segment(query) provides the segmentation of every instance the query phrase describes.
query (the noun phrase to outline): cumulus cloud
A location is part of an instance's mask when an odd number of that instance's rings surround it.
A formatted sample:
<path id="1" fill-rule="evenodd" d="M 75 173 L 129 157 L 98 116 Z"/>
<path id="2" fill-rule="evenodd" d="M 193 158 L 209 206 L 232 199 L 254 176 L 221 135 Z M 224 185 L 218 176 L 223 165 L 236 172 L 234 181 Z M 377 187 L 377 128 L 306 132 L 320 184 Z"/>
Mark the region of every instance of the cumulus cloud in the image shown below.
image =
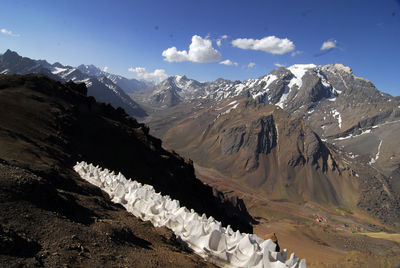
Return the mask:
<path id="1" fill-rule="evenodd" d="M 247 49 L 264 51 L 273 54 L 277 54 L 281 55 L 292 51 L 296 48 L 293 42 L 286 38 L 282 39 L 274 36 L 269 36 L 261 39 L 255 39 L 241 38 L 233 40 L 232 43 L 233 46 L 243 49 Z"/>
<path id="2" fill-rule="evenodd" d="M 148 81 L 152 81 L 156 83 L 158 83 L 168 78 L 168 75 L 166 74 L 164 69 L 157 69 L 152 72 L 147 72 L 145 67 L 131 67 L 127 70 L 134 73 L 135 73 L 137 77 Z"/>
<path id="3" fill-rule="evenodd" d="M 20 36 L 19 34 L 15 34 L 10 30 L 8 30 L 4 28 L 2 28 L 1 30 L 0 28 L 0 33 L 11 36 L 15 37 L 19 37 Z"/>
<path id="4" fill-rule="evenodd" d="M 278 63 L 274 63 L 275 66 L 278 67 L 286 67 L 286 65 Z"/>
<path id="5" fill-rule="evenodd" d="M 188 51 L 178 51 L 175 46 L 167 49 L 162 52 L 162 56 L 166 59 L 163 59 L 169 62 L 179 62 L 188 61 L 189 56 L 187 52 Z"/>
<path id="6" fill-rule="evenodd" d="M 256 64 L 254 62 L 250 62 L 247 67 L 250 68 L 256 67 L 255 66 Z"/>
<path id="7" fill-rule="evenodd" d="M 189 61 L 193 62 L 202 63 L 218 61 L 221 59 L 221 54 L 217 50 L 212 47 L 212 41 L 206 38 L 201 37 L 196 35 L 192 36 L 192 41 L 189 47 L 188 53 L 186 50 L 178 51 L 176 47 L 172 47 L 167 49 L 162 52 L 162 57 L 163 55 L 165 61 L 172 62 L 178 62 Z"/>
<path id="8" fill-rule="evenodd" d="M 232 61 L 228 59 L 223 61 L 222 61 L 218 64 L 221 64 L 229 66 L 238 66 L 238 63 L 236 62 L 232 62 Z"/>
<path id="9" fill-rule="evenodd" d="M 105 66 L 103 69 L 104 72 L 108 72 L 109 68 L 110 67 Z"/>
<path id="10" fill-rule="evenodd" d="M 325 50 L 329 50 L 337 47 L 337 41 L 335 40 L 330 40 L 323 42 L 323 43 L 320 49 L 321 51 Z"/>
<path id="11" fill-rule="evenodd" d="M 228 35 L 222 35 L 219 39 L 218 38 L 216 42 L 218 47 L 220 47 L 222 44 L 222 40 L 229 38 L 228 37 Z"/>

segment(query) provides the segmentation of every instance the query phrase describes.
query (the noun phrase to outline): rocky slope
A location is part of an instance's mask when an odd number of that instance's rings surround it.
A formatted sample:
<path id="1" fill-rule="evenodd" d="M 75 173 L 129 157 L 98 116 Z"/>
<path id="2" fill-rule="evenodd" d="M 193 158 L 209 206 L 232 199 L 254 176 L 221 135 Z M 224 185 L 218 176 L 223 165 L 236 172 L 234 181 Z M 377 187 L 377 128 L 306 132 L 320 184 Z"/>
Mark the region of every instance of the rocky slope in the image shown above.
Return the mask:
<path id="1" fill-rule="evenodd" d="M 194 118 L 187 118 L 168 130 L 164 137 L 169 146 L 181 152 L 191 156 L 194 161 L 201 166 L 214 168 L 220 172 L 241 182 L 252 188 L 265 192 L 270 198 L 300 201 L 312 200 L 336 205 L 350 203 L 352 198 L 345 194 L 346 190 L 351 191 L 358 180 L 350 175 L 344 179 L 339 176 L 342 172 L 330 150 L 308 126 L 302 121 L 292 117 L 287 113 L 277 107 L 260 105 L 252 101 L 238 99 L 230 103 L 225 102 L 225 106 L 216 109 L 210 108 L 196 114 Z"/>
<path id="2" fill-rule="evenodd" d="M 241 200 L 236 198 L 231 199 L 205 185 L 195 178 L 192 165 L 175 153 L 164 150 L 161 146 L 161 141 L 149 135 L 147 127 L 129 116 L 122 110 L 97 102 L 91 97 L 86 97 L 86 86 L 72 83 L 62 84 L 40 75 L 0 75 L 0 165 L 1 179 L 0 204 L 2 212 L 0 217 L 1 261 L 4 266 L 29 265 L 58 266 L 62 264 L 100 266 L 136 265 L 141 267 L 156 266 L 201 266 L 206 265 L 203 261 L 181 248 L 169 231 L 164 229 L 156 230 L 146 223 L 141 222 L 128 214 L 119 206 L 112 204 L 106 195 L 79 178 L 72 168 L 77 160 L 84 160 L 118 171 L 141 182 L 151 184 L 159 191 L 181 201 L 181 204 L 212 216 L 243 231 L 251 231 L 251 218 Z"/>
<path id="3" fill-rule="evenodd" d="M 69 66 L 65 66 L 59 63 L 50 64 L 44 60 L 35 60 L 21 56 L 11 50 L 7 50 L 3 55 L 0 55 L 0 74 L 21 74 L 38 73 L 43 74 L 53 79 L 60 81 L 73 81 L 79 83 L 85 83 L 88 88 L 88 94 L 95 97 L 99 101 L 109 103 L 115 107 L 121 107 L 130 115 L 140 117 L 147 116 L 146 112 L 121 89 L 120 85 L 133 90 L 133 85 L 136 81 L 140 85 L 140 81 L 134 80 L 130 80 L 101 71 L 97 69 L 97 72 L 91 68 L 85 68 L 83 65 L 76 68 Z"/>
<path id="4" fill-rule="evenodd" d="M 190 158 L 201 167 L 213 169 L 237 183 L 255 190 L 272 200 L 286 200 L 298 202 L 315 202 L 321 205 L 344 207 L 351 210 L 360 208 L 383 222 L 396 225 L 400 219 L 400 198 L 396 179 L 385 176 L 368 163 L 358 162 L 333 145 L 322 141 L 318 134 L 312 130 L 304 120 L 292 115 L 275 105 L 264 105 L 243 96 L 216 102 L 204 99 L 185 105 L 181 104 L 163 111 L 163 116 L 151 118 L 153 126 L 169 147 Z"/>

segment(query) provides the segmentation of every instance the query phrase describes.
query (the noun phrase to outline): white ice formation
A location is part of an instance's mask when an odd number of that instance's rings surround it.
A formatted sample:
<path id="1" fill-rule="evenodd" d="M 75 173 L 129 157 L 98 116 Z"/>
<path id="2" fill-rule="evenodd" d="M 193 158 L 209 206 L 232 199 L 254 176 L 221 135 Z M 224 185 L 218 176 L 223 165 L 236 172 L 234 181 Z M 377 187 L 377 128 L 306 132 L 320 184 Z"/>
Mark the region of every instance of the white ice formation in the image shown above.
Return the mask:
<path id="1" fill-rule="evenodd" d="M 287 251 L 275 252 L 275 243 L 270 239 L 264 240 L 253 234 L 243 234 L 238 231 L 234 232 L 229 225 L 225 228 L 212 217 L 207 218 L 205 214 L 199 216 L 195 211 L 180 206 L 179 200 L 173 200 L 168 196 L 163 196 L 155 191 L 151 185 L 141 184 L 133 180 L 128 180 L 120 173 L 116 175 L 108 170 L 99 168 L 81 161 L 74 166 L 75 171 L 84 179 L 108 193 L 113 202 L 123 205 L 129 212 L 145 221 L 150 221 L 156 227 L 164 226 L 170 229 L 196 253 L 211 262 L 221 267 L 271 267 L 276 268 L 285 267 L 302 268 L 306 267 L 305 259 L 300 261 L 293 253 L 286 261 Z"/>

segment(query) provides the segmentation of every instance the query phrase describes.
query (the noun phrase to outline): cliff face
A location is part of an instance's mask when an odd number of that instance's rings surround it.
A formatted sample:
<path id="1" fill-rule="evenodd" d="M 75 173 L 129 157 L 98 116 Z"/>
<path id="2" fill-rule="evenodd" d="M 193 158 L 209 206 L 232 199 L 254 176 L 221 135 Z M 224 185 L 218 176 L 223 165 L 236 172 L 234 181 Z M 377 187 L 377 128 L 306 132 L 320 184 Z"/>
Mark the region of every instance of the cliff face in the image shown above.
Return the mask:
<path id="1" fill-rule="evenodd" d="M 120 244 L 129 243 L 134 247 L 135 242 L 150 248 L 148 243 L 136 238 L 139 234 L 134 230 L 138 220 L 132 220 L 120 207 L 111 204 L 108 198 L 84 181 L 71 169 L 78 159 L 91 162 L 122 173 L 143 183 L 152 184 L 156 190 L 180 200 L 182 205 L 213 217 L 242 231 L 252 232 L 251 223 L 252 219 L 241 201 L 226 198 L 223 194 L 205 185 L 195 178 L 192 164 L 175 153 L 163 150 L 160 140 L 149 135 L 147 127 L 129 116 L 121 109 L 115 109 L 108 105 L 97 103 L 93 97 L 86 97 L 86 85 L 70 83 L 62 84 L 40 75 L 12 76 L 0 75 L 0 158 L 2 162 L 1 190 L 0 197 L 2 205 L 1 230 L 17 242 L 22 241 L 23 251 L 33 249 L 33 257 L 45 249 L 49 251 L 50 237 L 39 230 L 46 227 L 46 233 L 57 230 L 74 233 L 74 227 L 80 240 L 76 250 L 85 254 L 86 243 L 108 244 L 100 241 L 104 236 L 98 228 L 109 228 L 115 235 L 109 246 L 102 248 L 102 254 L 108 254 L 123 248 Z M 142 223 L 137 229 L 146 232 L 155 239 L 156 234 Z M 102 220 L 120 221 L 120 228 L 113 224 L 96 224 Z M 63 247 L 61 239 L 63 235 L 56 233 L 56 247 Z M 58 217 L 73 222 L 58 221 Z M 99 261 L 96 265 L 103 265 L 108 262 Z M 30 221 L 36 222 L 31 226 L 25 226 Z M 126 237 L 131 237 L 132 241 L 125 242 Z M 47 219 L 50 225 L 42 223 Z M 74 225 L 84 224 L 85 228 Z M 25 228 L 29 233 L 21 233 Z"/>

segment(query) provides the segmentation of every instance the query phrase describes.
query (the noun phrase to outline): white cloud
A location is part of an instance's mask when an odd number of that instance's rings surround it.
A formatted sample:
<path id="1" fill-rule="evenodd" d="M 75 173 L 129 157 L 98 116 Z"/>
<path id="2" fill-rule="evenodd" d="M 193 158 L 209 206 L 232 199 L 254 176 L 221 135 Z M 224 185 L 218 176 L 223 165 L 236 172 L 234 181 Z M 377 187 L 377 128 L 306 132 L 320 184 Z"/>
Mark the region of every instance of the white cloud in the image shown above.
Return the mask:
<path id="1" fill-rule="evenodd" d="M 236 62 L 232 62 L 232 61 L 228 59 L 223 61 L 222 61 L 218 64 L 221 64 L 229 66 L 238 66 L 238 63 Z"/>
<path id="2" fill-rule="evenodd" d="M 158 83 L 168 78 L 168 75 L 166 74 L 164 69 L 157 69 L 152 72 L 147 72 L 145 67 L 137 67 L 135 68 L 131 67 L 127 70 L 134 73 L 135 73 L 137 77 L 145 80 L 152 81 Z"/>
<path id="3" fill-rule="evenodd" d="M 200 63 L 219 61 L 221 58 L 221 54 L 217 50 L 212 47 L 212 41 L 206 38 L 203 38 L 199 36 L 195 35 L 192 37 L 192 41 L 189 47 L 189 52 L 185 51 L 187 50 L 178 51 L 176 47 L 172 47 L 167 49 L 162 52 L 162 57 L 163 55 L 165 61 L 172 62 L 177 62 L 190 61 Z"/>
<path id="4" fill-rule="evenodd" d="M 163 60 L 165 60 L 169 62 L 179 62 L 188 61 L 189 56 L 188 55 L 187 51 L 177 51 L 176 47 L 172 47 L 165 50 L 162 52 L 162 56 L 166 58 Z"/>
<path id="5" fill-rule="evenodd" d="M 219 39 L 218 38 L 216 42 L 218 47 L 220 47 L 222 44 L 222 40 L 229 38 L 228 37 L 228 35 L 222 35 Z"/>
<path id="6" fill-rule="evenodd" d="M 108 72 L 109 68 L 110 67 L 105 66 L 103 69 L 104 72 Z"/>
<path id="7" fill-rule="evenodd" d="M 293 51 L 291 54 L 292 58 L 293 57 L 297 55 L 299 55 L 303 53 L 302 51 Z"/>
<path id="8" fill-rule="evenodd" d="M 286 65 L 278 63 L 274 63 L 275 66 L 278 67 L 286 67 Z"/>
<path id="9" fill-rule="evenodd" d="M 236 39 L 232 41 L 232 45 L 239 48 L 244 49 L 259 50 L 267 52 L 273 54 L 279 54 L 281 55 L 292 51 L 296 48 L 293 42 L 286 38 L 282 39 L 274 36 L 269 36 L 261 39 L 252 39 L 242 38 Z"/>
<path id="10" fill-rule="evenodd" d="M 250 68 L 256 67 L 255 66 L 256 64 L 254 62 L 250 62 L 247 67 Z"/>
<path id="11" fill-rule="evenodd" d="M 15 37 L 19 37 L 20 36 L 19 34 L 15 34 L 10 30 L 8 30 L 4 28 L 2 28 L 1 30 L 0 28 L 0 33 L 11 36 Z"/>
<path id="12" fill-rule="evenodd" d="M 337 47 L 337 41 L 335 40 L 330 40 L 323 42 L 323 43 L 320 49 L 321 50 L 327 50 L 332 49 Z"/>

